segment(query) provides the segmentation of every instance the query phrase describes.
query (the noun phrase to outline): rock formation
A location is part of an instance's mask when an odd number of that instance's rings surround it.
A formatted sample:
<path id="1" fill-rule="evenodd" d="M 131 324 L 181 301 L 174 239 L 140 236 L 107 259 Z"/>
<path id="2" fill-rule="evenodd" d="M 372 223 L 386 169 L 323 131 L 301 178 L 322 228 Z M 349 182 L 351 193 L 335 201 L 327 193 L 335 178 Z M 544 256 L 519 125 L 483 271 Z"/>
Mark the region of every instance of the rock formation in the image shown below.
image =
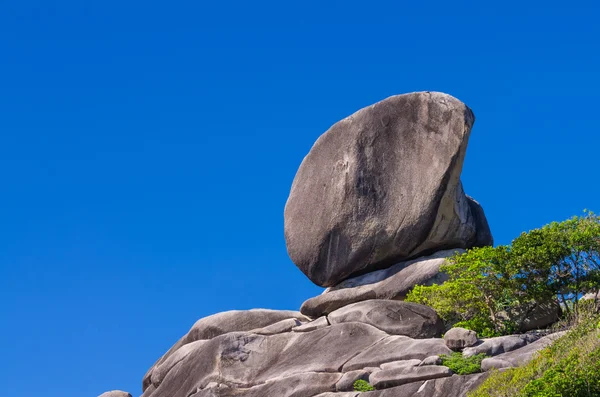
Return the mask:
<path id="1" fill-rule="evenodd" d="M 473 112 L 457 99 L 442 93 L 423 92 L 393 96 L 357 112 L 334 125 L 318 139 L 302 163 L 295 177 L 285 209 L 285 235 L 289 257 L 311 281 L 322 286 L 332 286 L 354 275 L 387 267 L 400 261 L 449 248 L 464 248 L 492 244 L 491 235 L 481 207 L 463 193 L 460 176 L 469 136 L 474 120 Z"/>
<path id="2" fill-rule="evenodd" d="M 424 92 L 391 97 L 359 111 L 334 125 L 318 139 L 298 170 L 285 209 L 285 237 L 290 258 L 314 283 L 330 287 L 322 295 L 304 301 L 300 312 L 267 310 L 231 311 L 201 319 L 148 370 L 142 381 L 143 397 L 357 397 L 352 384 L 360 379 L 369 381 L 377 390 L 365 393 L 366 397 L 461 397 L 483 381 L 488 373 L 459 376 L 443 365 L 440 356 L 460 351 L 467 356 L 483 352 L 493 357 L 484 360 L 484 369 L 520 365 L 551 340 L 531 334 L 479 340 L 474 332 L 462 329 L 450 330 L 442 340 L 443 325 L 437 314 L 429 307 L 401 301 L 416 284 L 442 283 L 446 277 L 439 271 L 446 258 L 466 248 L 492 244 L 492 238 L 482 207 L 463 192 L 460 175 L 468 139 L 474 119 L 471 109 L 447 94 Z"/>

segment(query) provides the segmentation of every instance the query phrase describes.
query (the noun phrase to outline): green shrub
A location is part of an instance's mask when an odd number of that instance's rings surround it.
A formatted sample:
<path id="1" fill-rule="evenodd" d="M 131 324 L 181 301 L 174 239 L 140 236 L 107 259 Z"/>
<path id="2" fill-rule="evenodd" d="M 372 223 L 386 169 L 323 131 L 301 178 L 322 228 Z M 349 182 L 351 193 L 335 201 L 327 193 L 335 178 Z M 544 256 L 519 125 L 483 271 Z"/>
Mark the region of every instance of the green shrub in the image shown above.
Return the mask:
<path id="1" fill-rule="evenodd" d="M 448 281 L 440 285 L 417 286 L 406 296 L 406 301 L 424 304 L 432 307 L 444 321 L 447 328 L 457 325 L 476 331 L 482 337 L 505 335 L 517 332 L 524 313 L 528 313 L 535 305 L 559 301 L 566 314 L 577 313 L 579 309 L 579 297 L 588 292 L 596 292 L 600 283 L 600 217 L 588 212 L 584 217 L 574 217 L 560 223 L 556 222 L 520 235 L 508 246 L 474 248 L 450 258 L 440 269 L 448 275 Z"/>
<path id="2" fill-rule="evenodd" d="M 502 371 L 493 371 L 486 381 L 476 390 L 468 394 L 469 397 L 583 397 L 600 396 L 600 317 L 595 313 L 586 313 L 577 317 L 577 324 L 566 334 L 556 340 L 553 344 L 539 352 L 527 365 Z"/>
<path id="3" fill-rule="evenodd" d="M 466 375 L 481 372 L 481 363 L 483 359 L 487 357 L 485 354 L 479 354 L 469 357 L 465 357 L 459 352 L 453 352 L 450 356 L 446 355 L 441 355 L 442 365 L 446 366 L 452 370 L 455 373 L 459 375 Z"/>
<path id="4" fill-rule="evenodd" d="M 422 286 L 417 286 L 406 296 L 406 301 L 424 304 L 432 307 L 443 320 L 447 328 L 459 325 L 477 332 L 481 337 L 488 337 L 509 334 L 513 327 L 508 327 L 508 322 L 500 316 L 500 312 L 511 312 L 519 303 L 519 288 L 515 286 L 508 246 L 474 248 L 450 258 L 440 269 L 448 275 L 448 281 L 440 285 Z"/>
<path id="5" fill-rule="evenodd" d="M 360 379 L 355 381 L 353 385 L 355 391 L 363 392 L 374 391 L 374 387 L 370 385 L 367 381 Z"/>

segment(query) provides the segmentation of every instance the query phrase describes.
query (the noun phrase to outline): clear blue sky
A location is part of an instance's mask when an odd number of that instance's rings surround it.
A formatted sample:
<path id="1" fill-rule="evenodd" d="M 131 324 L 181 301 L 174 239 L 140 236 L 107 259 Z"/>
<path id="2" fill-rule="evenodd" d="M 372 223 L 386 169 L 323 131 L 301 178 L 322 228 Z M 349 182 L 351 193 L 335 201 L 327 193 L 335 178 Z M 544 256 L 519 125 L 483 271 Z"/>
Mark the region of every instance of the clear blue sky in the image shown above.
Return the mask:
<path id="1" fill-rule="evenodd" d="M 514 1 L 461 3 L 454 1 L 340 1 L 266 2 L 47 1 L 5 0 L 0 6 L 0 342 L 0 392 L 3 396 L 92 397 L 116 387 L 140 395 L 142 375 L 198 318 L 223 310 L 255 308 L 297 309 L 304 300 L 320 292 L 288 259 L 283 236 L 283 209 L 295 171 L 317 137 L 338 120 L 367 105 L 393 94 L 424 90 L 445 91 L 471 106 L 477 116 L 463 171 L 465 190 L 483 204 L 497 243 L 507 243 L 520 232 L 580 213 L 585 207 L 600 212 L 598 173 L 600 64 L 598 7 L 591 2 Z"/>

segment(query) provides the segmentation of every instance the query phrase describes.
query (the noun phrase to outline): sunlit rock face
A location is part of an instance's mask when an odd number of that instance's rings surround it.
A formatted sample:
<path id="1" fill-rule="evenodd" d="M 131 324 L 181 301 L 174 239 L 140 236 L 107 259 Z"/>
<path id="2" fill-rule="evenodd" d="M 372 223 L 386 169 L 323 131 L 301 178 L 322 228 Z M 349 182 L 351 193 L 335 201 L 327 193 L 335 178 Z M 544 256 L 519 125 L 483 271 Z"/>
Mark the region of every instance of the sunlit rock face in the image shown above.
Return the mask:
<path id="1" fill-rule="evenodd" d="M 466 248 L 491 244 L 492 240 L 485 216 L 479 204 L 465 195 L 460 180 L 461 171 L 474 115 L 466 105 L 450 95 L 433 92 L 420 92 L 391 97 L 361 110 L 335 124 L 319 138 L 303 161 L 294 179 L 284 213 L 286 246 L 291 259 L 315 284 L 331 287 L 352 276 L 387 267 L 402 260 L 451 248 Z"/>

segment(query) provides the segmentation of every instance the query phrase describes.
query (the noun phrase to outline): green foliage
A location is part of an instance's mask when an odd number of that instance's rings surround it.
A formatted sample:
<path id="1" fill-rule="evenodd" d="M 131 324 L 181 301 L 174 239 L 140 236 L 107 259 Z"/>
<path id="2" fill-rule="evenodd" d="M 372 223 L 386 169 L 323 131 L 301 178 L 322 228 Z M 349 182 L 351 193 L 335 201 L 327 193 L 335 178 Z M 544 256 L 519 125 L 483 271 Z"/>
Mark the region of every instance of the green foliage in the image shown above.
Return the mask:
<path id="1" fill-rule="evenodd" d="M 441 355 L 442 365 L 446 366 L 451 369 L 455 373 L 460 375 L 464 375 L 471 374 L 481 372 L 481 363 L 483 359 L 487 357 L 485 354 L 479 354 L 469 357 L 464 357 L 460 352 L 453 352 L 450 356 L 446 355 Z"/>
<path id="2" fill-rule="evenodd" d="M 590 292 L 597 292 L 600 284 L 600 217 L 588 211 L 584 217 L 574 217 L 562 222 L 554 222 L 539 229 L 533 230 L 527 233 L 523 233 L 512 242 L 511 253 L 513 265 L 517 270 L 521 288 L 527 291 L 529 296 L 539 299 L 557 296 L 563 308 L 567 313 L 578 310 L 579 298 L 582 294 Z"/>
<path id="3" fill-rule="evenodd" d="M 558 339 L 551 345 L 541 351 L 527 365 L 502 371 L 493 371 L 489 378 L 476 390 L 467 395 L 471 397 L 583 397 L 600 396 L 600 318 L 595 312 L 582 314 L 578 318 L 579 324 L 575 325 L 573 329 Z"/>
<path id="4" fill-rule="evenodd" d="M 449 280 L 440 285 L 424 286 L 417 286 L 408 294 L 406 301 L 424 304 L 433 307 L 448 326 L 455 325 L 476 331 L 480 337 L 489 337 L 509 333 L 512 329 L 507 322 L 502 322 L 498 314 L 515 306 L 518 300 L 515 294 L 515 289 L 511 273 L 508 247 L 500 246 L 495 248 L 491 247 L 476 248 L 450 258 L 441 270 L 447 273 Z"/>
<path id="5" fill-rule="evenodd" d="M 559 300 L 567 314 L 578 311 L 580 295 L 590 292 L 597 292 L 600 285 L 600 217 L 588 212 L 582 217 L 574 217 L 560 223 L 556 222 L 520 235 L 508 246 L 475 248 L 450 258 L 441 270 L 448 274 L 449 280 L 440 285 L 416 286 L 408 295 L 406 301 L 428 305 L 435 309 L 448 327 L 455 325 L 476 331 L 480 337 L 487 337 L 510 334 L 518 330 L 519 319 L 525 315 L 538 303 L 549 302 Z"/>
<path id="6" fill-rule="evenodd" d="M 374 391 L 375 390 L 367 381 L 360 379 L 354 382 L 353 386 L 355 391 L 364 392 L 370 391 Z"/>

